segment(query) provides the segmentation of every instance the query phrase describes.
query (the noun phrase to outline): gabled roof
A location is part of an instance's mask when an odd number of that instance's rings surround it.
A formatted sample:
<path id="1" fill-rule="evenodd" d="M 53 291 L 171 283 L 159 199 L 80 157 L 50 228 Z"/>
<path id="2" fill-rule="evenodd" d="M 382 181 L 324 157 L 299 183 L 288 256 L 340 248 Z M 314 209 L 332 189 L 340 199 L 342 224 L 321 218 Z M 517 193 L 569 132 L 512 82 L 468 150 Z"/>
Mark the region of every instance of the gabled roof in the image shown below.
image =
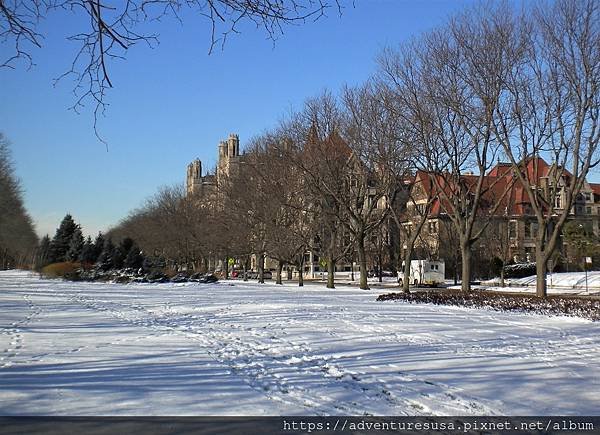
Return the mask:
<path id="1" fill-rule="evenodd" d="M 590 187 L 592 190 L 594 194 L 594 201 L 596 202 L 600 202 L 600 183 L 589 183 Z"/>
<path id="2" fill-rule="evenodd" d="M 304 151 L 310 153 L 320 153 L 317 155 L 322 155 L 326 152 L 328 156 L 338 157 L 342 157 L 346 159 L 350 158 L 353 154 L 352 150 L 343 138 L 335 131 L 331 132 L 326 138 L 320 138 L 315 127 L 311 127 L 305 146 Z"/>
<path id="3" fill-rule="evenodd" d="M 439 188 L 443 191 L 446 197 L 451 197 L 461 191 L 469 194 L 469 192 L 475 193 L 480 176 L 468 174 L 460 176 L 460 183 L 456 183 L 446 174 L 431 174 L 423 171 L 419 171 L 416 176 L 416 183 L 420 184 L 424 190 L 427 196 L 432 195 L 434 198 L 431 208 L 430 215 L 436 216 L 442 213 L 447 213 L 451 211 L 452 207 L 440 192 L 436 192 Z M 503 198 L 497 212 L 501 214 L 507 213 L 511 214 L 519 212 L 515 207 L 519 205 L 515 198 L 515 189 L 513 185 L 512 177 L 485 175 L 482 181 L 482 185 L 481 212 L 484 212 L 494 206 L 498 198 Z M 506 171 L 495 171 L 500 174 L 504 174 Z M 512 190 L 505 195 L 506 189 Z"/>
<path id="4" fill-rule="evenodd" d="M 485 212 L 495 205 L 497 200 L 502 197 L 502 201 L 496 211 L 496 215 L 521 216 L 531 214 L 531 202 L 525 189 L 517 179 L 511 164 L 498 162 L 484 177 L 482 186 L 484 190 L 481 200 L 481 212 Z M 436 216 L 442 213 L 449 213 L 453 209 L 440 194 L 436 194 L 436 185 L 450 197 L 461 189 L 474 192 L 480 176 L 468 174 L 460 175 L 460 184 L 454 182 L 451 176 L 439 173 L 435 174 L 424 171 L 418 171 L 415 177 L 415 185 L 419 185 L 424 189 L 424 193 L 435 197 L 431 207 L 430 216 Z M 527 159 L 525 169 L 531 183 L 539 186 L 541 178 L 550 177 L 555 170 L 561 171 L 563 177 L 568 178 L 572 176 L 570 172 L 557 165 L 548 165 L 546 161 L 539 157 Z M 600 202 L 600 183 L 589 183 L 595 198 L 595 202 Z"/>

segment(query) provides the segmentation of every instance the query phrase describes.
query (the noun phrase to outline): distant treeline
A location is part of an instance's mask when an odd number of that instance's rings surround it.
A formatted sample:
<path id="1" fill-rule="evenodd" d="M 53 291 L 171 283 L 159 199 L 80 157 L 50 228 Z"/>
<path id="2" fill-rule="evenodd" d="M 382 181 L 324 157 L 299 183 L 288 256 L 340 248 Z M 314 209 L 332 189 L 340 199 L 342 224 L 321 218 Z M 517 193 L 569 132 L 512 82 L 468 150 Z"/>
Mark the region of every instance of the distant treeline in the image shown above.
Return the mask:
<path id="1" fill-rule="evenodd" d="M 31 218 L 25 209 L 24 205 L 21 185 L 15 173 L 8 140 L 0 132 L 0 266 L 2 270 L 20 267 L 29 267 L 33 262 L 36 246 L 38 241 Z"/>
<path id="2" fill-rule="evenodd" d="M 81 226 L 75 223 L 71 215 L 67 214 L 63 219 L 51 240 L 47 234 L 40 242 L 36 258 L 36 269 L 42 269 L 49 265 L 59 263 L 79 263 L 85 268 L 96 268 L 103 271 L 125 268 L 137 269 L 142 267 L 145 258 L 133 239 L 127 237 L 115 245 L 110 237 L 106 237 L 100 232 L 94 241 L 90 236 L 84 239 Z"/>

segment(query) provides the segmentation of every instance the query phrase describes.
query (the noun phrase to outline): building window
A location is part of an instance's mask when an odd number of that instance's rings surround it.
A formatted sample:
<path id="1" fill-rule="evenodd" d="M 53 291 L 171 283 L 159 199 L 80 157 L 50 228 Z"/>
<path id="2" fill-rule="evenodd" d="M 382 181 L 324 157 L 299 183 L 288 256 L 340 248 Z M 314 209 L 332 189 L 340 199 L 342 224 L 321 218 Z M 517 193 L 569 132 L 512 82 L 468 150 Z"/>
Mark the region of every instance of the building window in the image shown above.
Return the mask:
<path id="1" fill-rule="evenodd" d="M 531 225 L 531 232 L 535 238 L 536 236 L 537 238 L 538 230 L 539 226 L 537 222 L 533 222 Z"/>
<path id="2" fill-rule="evenodd" d="M 584 193 L 585 200 L 589 202 L 589 201 L 593 200 L 591 198 L 591 193 L 587 192 Z"/>
<path id="3" fill-rule="evenodd" d="M 527 238 L 531 238 L 531 223 L 527 222 L 525 222 L 524 231 L 524 237 Z"/>
<path id="4" fill-rule="evenodd" d="M 509 221 L 509 238 L 511 239 L 515 239 L 517 236 L 517 221 Z"/>
<path id="5" fill-rule="evenodd" d="M 430 221 L 428 224 L 429 233 L 432 234 L 437 234 L 437 222 L 435 221 Z"/>
<path id="6" fill-rule="evenodd" d="M 590 206 L 586 207 L 586 214 L 591 215 L 592 213 L 592 207 L 588 207 Z"/>

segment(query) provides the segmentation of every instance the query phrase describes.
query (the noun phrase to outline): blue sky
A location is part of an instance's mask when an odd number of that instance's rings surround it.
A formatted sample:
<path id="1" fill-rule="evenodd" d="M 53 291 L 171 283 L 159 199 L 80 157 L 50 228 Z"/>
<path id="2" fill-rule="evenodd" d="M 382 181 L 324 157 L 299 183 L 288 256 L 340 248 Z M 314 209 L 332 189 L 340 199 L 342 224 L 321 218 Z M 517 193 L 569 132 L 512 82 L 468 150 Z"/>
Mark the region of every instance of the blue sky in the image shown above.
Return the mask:
<path id="1" fill-rule="evenodd" d="M 154 49 L 138 46 L 131 50 L 126 60 L 111 64 L 111 78 L 115 87 L 108 96 L 109 108 L 98 126 L 109 144 L 108 149 L 94 137 L 93 118 L 88 108 L 79 115 L 67 109 L 73 104 L 72 83 L 66 80 L 53 87 L 52 81 L 69 67 L 77 48 L 76 44 L 64 39 L 85 22 L 82 16 L 69 13 L 50 15 L 41 27 L 46 32 L 43 50 L 32 50 L 35 66 L 28 71 L 24 67 L 0 71 L 0 129 L 11 141 L 17 172 L 25 191 L 26 206 L 35 221 L 39 235 L 52 234 L 66 212 L 70 212 L 89 235 L 107 229 L 140 205 L 161 186 L 183 183 L 187 163 L 198 156 L 206 169 L 215 165 L 217 143 L 233 132 L 238 133 L 243 146 L 249 138 L 273 126 L 284 113 L 325 89 L 339 90 L 344 84 L 359 84 L 375 71 L 375 57 L 387 45 L 395 45 L 439 24 L 450 14 L 463 8 L 470 1 L 357 0 L 354 8 L 348 6 L 340 17 L 334 10 L 318 22 L 288 28 L 274 45 L 263 32 L 247 25 L 242 33 L 231 37 L 222 51 L 218 49 L 209 56 L 209 26 L 204 19 L 186 19 L 182 26 L 173 19 L 160 23 L 160 45 Z M 0 45 L 0 57 L 5 58 L 9 47 Z"/>

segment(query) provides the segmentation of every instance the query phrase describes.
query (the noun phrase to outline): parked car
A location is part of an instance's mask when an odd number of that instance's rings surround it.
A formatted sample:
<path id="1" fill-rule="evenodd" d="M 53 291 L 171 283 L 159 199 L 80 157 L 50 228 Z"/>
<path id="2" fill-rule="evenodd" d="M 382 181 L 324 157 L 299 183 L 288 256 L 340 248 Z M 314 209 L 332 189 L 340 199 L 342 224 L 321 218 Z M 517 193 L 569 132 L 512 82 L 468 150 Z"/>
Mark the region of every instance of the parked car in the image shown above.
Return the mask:
<path id="1" fill-rule="evenodd" d="M 367 276 L 370 278 L 375 278 L 379 277 L 379 271 L 375 270 L 370 270 L 367 272 Z M 392 277 L 396 276 L 393 272 L 384 270 L 385 271 L 381 271 L 381 276 L 384 277 Z"/>
<path id="2" fill-rule="evenodd" d="M 206 274 L 199 278 L 198 281 L 200 283 L 213 283 L 218 281 L 218 278 L 213 274 L 209 274 Z"/>
<path id="3" fill-rule="evenodd" d="M 247 274 L 248 279 L 258 279 L 259 277 L 259 272 L 257 271 L 248 271 Z M 263 273 L 263 278 L 266 279 L 271 279 L 272 277 L 272 272 L 270 271 L 265 270 Z M 241 277 L 243 273 L 240 273 L 240 275 Z"/>
<path id="4" fill-rule="evenodd" d="M 171 278 L 171 282 L 176 283 L 188 282 L 188 278 L 186 274 L 182 273 L 178 273 L 178 274 Z"/>

